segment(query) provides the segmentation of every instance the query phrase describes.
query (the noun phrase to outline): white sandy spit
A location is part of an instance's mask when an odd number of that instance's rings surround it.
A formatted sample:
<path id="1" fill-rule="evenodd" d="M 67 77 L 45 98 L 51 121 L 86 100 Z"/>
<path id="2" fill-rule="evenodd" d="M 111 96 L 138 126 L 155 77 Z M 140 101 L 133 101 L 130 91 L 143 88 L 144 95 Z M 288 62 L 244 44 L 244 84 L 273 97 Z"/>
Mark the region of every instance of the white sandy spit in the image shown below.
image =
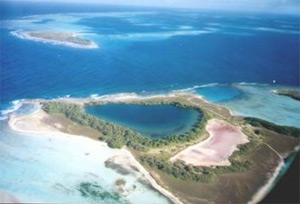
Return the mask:
<path id="1" fill-rule="evenodd" d="M 171 193 L 159 185 L 157 183 L 145 169 L 142 165 L 137 162 L 133 156 L 128 150 L 124 149 L 110 149 L 104 142 L 96 141 L 86 137 L 82 136 L 68 134 L 60 132 L 53 127 L 47 126 L 43 119 L 48 115 L 40 109 L 32 114 L 20 117 L 15 117 L 14 115 L 10 115 L 9 125 L 12 130 L 22 133 L 31 134 L 36 134 L 36 136 L 45 137 L 51 137 L 52 144 L 56 140 L 64 140 L 65 142 L 69 141 L 71 146 L 74 142 L 78 143 L 79 142 L 82 147 L 83 151 L 90 151 L 89 155 L 96 155 L 94 157 L 105 160 L 105 161 L 110 160 L 126 169 L 132 169 L 133 166 L 136 171 L 131 174 L 135 174 L 135 178 L 139 177 L 138 178 L 145 181 L 161 194 L 170 199 L 173 203 L 180 204 L 182 202 Z M 139 187 L 135 190 L 126 186 L 130 185 L 130 181 L 132 185 L 139 185 L 136 181 L 131 178 L 131 180 L 125 177 L 127 183 L 123 190 L 125 198 L 132 203 L 136 203 L 138 199 L 140 203 L 159 203 L 166 202 L 161 198 L 157 197 L 153 197 L 153 194 L 148 193 L 147 191 L 139 192 L 141 187 Z M 92 163 L 92 158 L 90 157 L 89 162 L 91 166 L 96 166 Z M 89 166 L 83 166 L 82 168 L 89 168 Z"/>

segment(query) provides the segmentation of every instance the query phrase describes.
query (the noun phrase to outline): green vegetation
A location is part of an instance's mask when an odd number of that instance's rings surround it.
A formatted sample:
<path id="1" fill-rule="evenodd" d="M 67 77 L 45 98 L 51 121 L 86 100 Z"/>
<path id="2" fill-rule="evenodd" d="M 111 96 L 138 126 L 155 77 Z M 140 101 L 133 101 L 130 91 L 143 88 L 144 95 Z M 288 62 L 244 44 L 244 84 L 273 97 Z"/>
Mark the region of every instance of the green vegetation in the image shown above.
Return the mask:
<path id="1" fill-rule="evenodd" d="M 99 139 L 106 142 L 110 148 L 120 148 L 125 145 L 132 148 L 140 151 L 145 150 L 146 144 L 151 143 L 150 139 L 147 138 L 127 128 L 111 123 L 105 121 L 98 118 L 85 113 L 83 106 L 75 104 L 65 103 L 51 102 L 43 104 L 43 110 L 50 114 L 62 114 L 73 121 L 78 123 L 84 126 L 88 126 L 99 131 L 100 133 Z"/>
<path id="2" fill-rule="evenodd" d="M 218 166 L 214 168 L 188 165 L 187 166 L 184 162 L 178 161 L 174 163 L 169 162 L 168 158 L 164 158 L 163 156 L 144 155 L 140 157 L 140 162 L 149 167 L 154 168 L 167 174 L 179 179 L 207 183 L 214 181 L 218 175 L 225 173 L 230 173 L 235 172 L 246 171 L 252 167 L 252 162 L 248 161 L 249 160 L 243 161 L 239 161 L 235 159 L 230 159 L 231 165 L 229 166 Z"/>
<path id="3" fill-rule="evenodd" d="M 107 122 L 91 115 L 85 113 L 83 106 L 76 104 L 65 103 L 55 102 L 48 102 L 43 104 L 43 110 L 50 114 L 62 114 L 71 120 L 80 124 L 81 125 L 90 127 L 99 131 L 100 133 L 99 139 L 106 142 L 111 148 L 120 148 L 126 145 L 127 147 L 132 148 L 138 151 L 145 151 L 150 148 L 159 148 L 167 146 L 173 144 L 181 144 L 193 141 L 199 138 L 199 137 L 204 130 L 205 124 L 207 120 L 207 115 L 202 113 L 203 117 L 201 121 L 199 121 L 189 133 L 182 135 L 176 135 L 168 137 L 168 138 L 152 140 L 130 129 L 113 123 Z M 198 107 L 196 111 L 201 111 Z M 178 106 L 180 104 L 173 104 Z M 182 105 L 181 107 L 188 107 Z"/>
<path id="4" fill-rule="evenodd" d="M 141 163 L 147 166 L 158 170 L 179 179 L 207 183 L 215 180 L 219 174 L 233 172 L 246 171 L 252 167 L 252 162 L 241 159 L 241 156 L 246 154 L 257 145 L 257 142 L 251 142 L 245 145 L 240 145 L 240 151 L 235 152 L 230 158 L 231 166 L 217 167 L 212 168 L 187 165 L 183 162 L 179 162 L 171 163 L 169 160 L 171 156 L 169 153 L 163 152 L 159 154 L 151 154 L 143 153 L 152 148 L 160 148 L 178 144 L 190 143 L 198 140 L 205 131 L 205 125 L 210 116 L 202 111 L 199 107 L 191 106 L 178 102 L 162 101 L 149 102 L 136 102 L 136 104 L 145 105 L 154 105 L 169 104 L 183 108 L 193 108 L 203 114 L 202 120 L 197 123 L 191 131 L 183 135 L 176 135 L 163 139 L 158 139 L 152 140 L 128 128 L 102 120 L 86 113 L 83 105 L 55 102 L 48 102 L 43 104 L 43 110 L 50 114 L 62 114 L 71 120 L 80 124 L 81 125 L 90 127 L 99 131 L 99 139 L 106 142 L 111 148 L 119 148 L 126 146 L 139 152 L 139 159 Z M 117 166 L 111 166 L 111 162 L 106 161 L 106 166 L 116 169 L 123 170 Z M 90 103 L 87 105 L 101 105 L 98 103 Z"/>
<path id="5" fill-rule="evenodd" d="M 244 120 L 248 122 L 251 125 L 255 127 L 262 127 L 267 129 L 278 133 L 281 134 L 294 137 L 299 137 L 300 133 L 300 129 L 298 128 L 293 127 L 276 125 L 276 124 L 270 122 L 255 118 L 249 117 L 245 117 Z"/>
<path id="6" fill-rule="evenodd" d="M 84 46 L 88 46 L 93 45 L 93 42 L 89 40 L 81 38 L 77 36 L 76 35 L 75 37 L 73 33 L 63 32 L 44 31 L 36 31 L 34 32 L 27 32 L 26 34 L 32 37 L 42 39 L 54 41 L 64 42 L 71 43 L 77 45 Z"/>
<path id="7" fill-rule="evenodd" d="M 187 165 L 183 162 L 179 161 L 172 163 L 169 160 L 171 156 L 167 154 L 160 154 L 159 156 L 147 155 L 143 155 L 139 158 L 141 163 L 151 168 L 154 168 L 176 178 L 184 180 L 189 180 L 199 182 L 208 183 L 214 181 L 218 175 L 226 173 L 239 172 L 248 170 L 252 168 L 254 164 L 252 161 L 246 160 L 240 158 L 246 155 L 252 150 L 260 144 L 260 142 L 252 139 L 249 143 L 245 144 L 239 146 L 239 151 L 235 151 L 232 155 L 229 160 L 231 164 L 230 166 L 217 166 L 213 168 L 209 167 L 203 167 L 197 166 Z"/>
<path id="8" fill-rule="evenodd" d="M 165 159 L 161 158 L 157 156 L 148 155 L 144 155 L 140 157 L 140 162 L 150 167 L 151 168 L 155 168 L 158 170 L 173 176 L 180 179 L 187 180 L 191 180 L 199 182 L 206 182 L 206 183 L 211 181 L 214 179 L 213 174 L 210 173 L 210 171 L 203 171 L 202 168 L 188 165 L 186 165 L 182 162 L 178 162 L 172 163 Z"/>

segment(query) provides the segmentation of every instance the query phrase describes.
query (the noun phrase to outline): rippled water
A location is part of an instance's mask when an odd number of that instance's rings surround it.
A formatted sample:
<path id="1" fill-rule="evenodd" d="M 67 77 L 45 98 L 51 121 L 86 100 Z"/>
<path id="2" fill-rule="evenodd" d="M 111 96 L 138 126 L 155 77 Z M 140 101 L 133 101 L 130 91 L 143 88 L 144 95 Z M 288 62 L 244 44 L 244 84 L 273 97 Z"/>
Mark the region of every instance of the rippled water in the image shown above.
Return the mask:
<path id="1" fill-rule="evenodd" d="M 47 4 L 1 1 L 1 5 L 4 9 L 1 13 L 1 70 L 1 82 L 0 91 L 2 104 L 7 104 L 11 101 L 26 98 L 51 98 L 69 95 L 73 97 L 85 97 L 95 94 L 99 95 L 126 92 L 149 93 L 187 88 L 208 83 L 236 83 L 243 82 L 272 83 L 274 79 L 278 84 L 293 85 L 299 85 L 299 22 L 297 17 L 277 15 L 248 14 L 232 13 L 217 13 L 205 11 L 182 11 L 147 8 L 139 8 L 78 5 Z M 83 37 L 94 41 L 99 45 L 99 49 L 90 50 L 78 49 L 21 39 L 12 35 L 11 31 L 31 31 L 34 30 L 50 30 L 79 32 Z M 286 51 L 283 47 L 289 47 Z"/>

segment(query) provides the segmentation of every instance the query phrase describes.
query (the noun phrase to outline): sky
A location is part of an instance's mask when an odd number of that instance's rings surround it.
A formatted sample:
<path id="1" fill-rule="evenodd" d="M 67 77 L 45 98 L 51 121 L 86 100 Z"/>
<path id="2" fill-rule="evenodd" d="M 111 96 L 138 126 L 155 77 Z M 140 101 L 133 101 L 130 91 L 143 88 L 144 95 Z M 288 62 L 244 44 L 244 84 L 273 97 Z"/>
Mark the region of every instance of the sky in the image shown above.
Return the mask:
<path id="1" fill-rule="evenodd" d="M 146 6 L 169 7 L 184 8 L 203 9 L 226 10 L 244 11 L 255 12 L 280 13 L 292 14 L 296 14 L 300 15 L 300 0 L 50 0 L 58 2 L 81 3 L 96 3 L 100 4 L 121 5 Z M 32 1 L 46 1 L 44 0 L 29 0 Z"/>

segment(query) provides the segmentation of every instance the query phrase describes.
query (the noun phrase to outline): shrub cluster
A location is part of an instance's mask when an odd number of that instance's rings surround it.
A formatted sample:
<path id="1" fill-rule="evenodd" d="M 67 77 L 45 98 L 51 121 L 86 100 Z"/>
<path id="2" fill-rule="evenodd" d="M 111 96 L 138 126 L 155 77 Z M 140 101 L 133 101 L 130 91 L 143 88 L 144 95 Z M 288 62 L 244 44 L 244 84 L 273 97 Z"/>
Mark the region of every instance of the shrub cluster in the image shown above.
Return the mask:
<path id="1" fill-rule="evenodd" d="M 255 127 L 262 127 L 267 129 L 278 133 L 281 134 L 294 137 L 299 137 L 300 135 L 300 129 L 295 127 L 283 126 L 277 125 L 275 124 L 261 119 L 249 117 L 245 117 L 244 119 L 251 125 Z"/>
<path id="2" fill-rule="evenodd" d="M 202 120 L 197 123 L 191 131 L 183 135 L 176 135 L 161 139 L 154 139 L 152 140 L 128 128 L 109 122 L 103 120 L 93 116 L 86 113 L 82 105 L 68 103 L 58 102 L 47 102 L 42 105 L 43 110 L 50 114 L 62 114 L 71 120 L 80 124 L 81 125 L 90 127 L 97 130 L 101 133 L 99 139 L 106 142 L 111 148 L 120 148 L 125 145 L 136 150 L 141 151 L 145 151 L 149 148 L 158 148 L 166 146 L 172 144 L 189 142 L 197 139 L 204 129 L 204 125 L 207 120 L 206 116 L 204 113 Z M 200 108 L 196 110 L 201 111 Z"/>
<path id="3" fill-rule="evenodd" d="M 231 164 L 230 166 L 217 166 L 213 168 L 209 167 L 203 167 L 197 166 L 187 165 L 183 162 L 179 161 L 172 163 L 165 159 L 160 157 L 149 155 L 142 155 L 139 159 L 142 163 L 165 173 L 176 178 L 184 180 L 188 180 L 205 183 L 209 183 L 215 179 L 217 175 L 225 173 L 236 172 L 246 171 L 252 167 L 252 162 L 248 161 L 242 161 L 244 162 L 234 160 L 230 160 Z"/>

